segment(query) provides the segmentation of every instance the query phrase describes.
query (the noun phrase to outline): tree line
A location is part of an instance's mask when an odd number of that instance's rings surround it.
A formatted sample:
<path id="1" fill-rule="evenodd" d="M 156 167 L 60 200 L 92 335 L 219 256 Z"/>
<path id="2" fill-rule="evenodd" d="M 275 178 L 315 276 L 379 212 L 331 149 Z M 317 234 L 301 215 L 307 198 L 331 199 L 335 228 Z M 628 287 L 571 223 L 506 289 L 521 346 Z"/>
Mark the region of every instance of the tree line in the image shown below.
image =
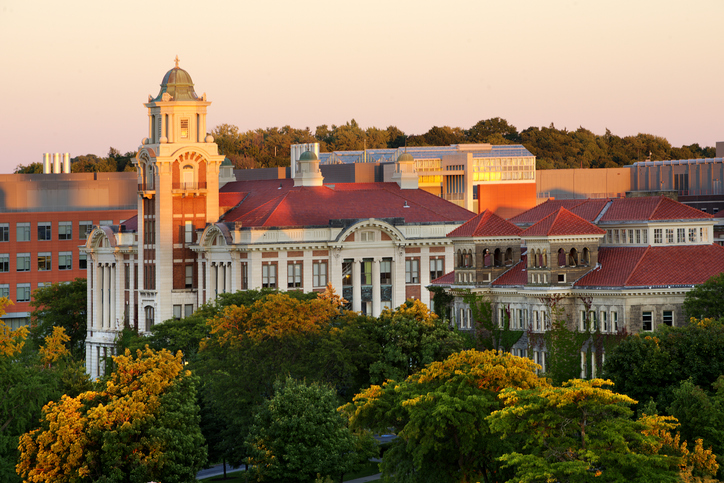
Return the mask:
<path id="1" fill-rule="evenodd" d="M 446 146 L 452 144 L 480 143 L 501 144 L 522 144 L 537 157 L 537 169 L 587 168 L 608 168 L 625 166 L 637 161 L 706 158 L 715 157 L 715 147 L 702 147 L 697 143 L 674 148 L 664 137 L 640 133 L 634 136 L 617 136 L 607 130 L 602 136 L 580 126 L 577 130 L 558 129 L 552 124 L 547 127 L 529 127 L 521 131 L 504 119 L 496 117 L 478 122 L 470 128 L 435 126 L 423 134 L 406 134 L 394 125 L 383 129 L 372 127 L 364 129 L 353 119 L 342 125 L 320 125 L 313 130 L 308 127 L 302 129 L 289 126 L 261 128 L 244 132 L 234 125 L 222 124 L 211 130 L 220 152 L 230 159 L 237 169 L 290 166 L 290 145 L 319 142 L 321 152 L 390 148 L 398 148 L 404 146 Z M 105 159 L 91 154 L 72 158 L 72 172 L 126 171 L 133 169 L 130 161 L 137 153 L 129 152 L 122 155 L 115 148 L 111 148 Z M 32 163 L 27 166 L 18 165 L 16 173 L 42 173 L 42 163 Z"/>
<path id="2" fill-rule="evenodd" d="M 663 327 L 647 335 L 618 334 L 617 338 L 603 341 L 607 356 L 594 362 L 605 379 L 580 380 L 580 352 L 594 347 L 601 330 L 593 326 L 582 332 L 557 309 L 557 300 L 548 301 L 552 324 L 544 338 L 547 351 L 575 354 L 549 366 L 546 373 L 530 359 L 511 355 L 509 349 L 525 334 L 512 328 L 507 316 L 502 328 L 492 322 L 492 308 L 486 299 L 467 299 L 475 309 L 476 336 L 463 334 L 415 300 L 373 318 L 343 309 L 346 302 L 329 289 L 324 294 L 262 290 L 223 294 L 185 319 L 164 321 L 145 335 L 128 326 L 117 339 L 116 356 L 106 359 L 105 377 L 93 383 L 82 373 L 83 343 L 77 330 L 73 341 L 62 326 L 85 327 L 84 315 L 61 303 L 55 311 L 51 297 L 37 297 L 33 329 L 12 331 L 0 323 L 0 387 L 9 396 L 0 401 L 0 480 L 19 481 L 16 471 L 29 481 L 189 481 L 205 461 L 247 464 L 251 481 L 338 481 L 378 452 L 371 435 L 392 432 L 397 436 L 382 455 L 383 476 L 399 482 L 546 481 L 715 481 L 722 476 L 724 398 L 724 332 L 724 276 L 719 276 L 691 292 L 684 307 L 693 320 L 684 327 Z M 436 294 L 436 308 L 445 314 L 444 300 Z M 51 286 L 38 289 L 66 297 Z"/>

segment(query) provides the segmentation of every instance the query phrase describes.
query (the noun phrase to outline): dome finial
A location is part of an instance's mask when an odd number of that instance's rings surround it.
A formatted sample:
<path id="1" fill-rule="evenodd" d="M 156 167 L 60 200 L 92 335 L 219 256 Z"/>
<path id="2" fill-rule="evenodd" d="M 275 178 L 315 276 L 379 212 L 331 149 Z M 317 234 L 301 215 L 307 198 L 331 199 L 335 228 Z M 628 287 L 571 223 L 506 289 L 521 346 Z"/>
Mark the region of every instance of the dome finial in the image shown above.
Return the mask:
<path id="1" fill-rule="evenodd" d="M 178 68 L 179 66 L 179 59 L 177 54 L 174 60 L 175 62 L 175 67 Z"/>

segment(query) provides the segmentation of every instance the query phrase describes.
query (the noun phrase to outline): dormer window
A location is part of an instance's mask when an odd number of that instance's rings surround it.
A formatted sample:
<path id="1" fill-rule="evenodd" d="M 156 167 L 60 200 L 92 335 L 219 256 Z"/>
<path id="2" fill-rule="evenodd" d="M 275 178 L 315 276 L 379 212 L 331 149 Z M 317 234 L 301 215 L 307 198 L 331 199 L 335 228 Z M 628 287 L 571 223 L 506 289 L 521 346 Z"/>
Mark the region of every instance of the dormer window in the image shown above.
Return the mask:
<path id="1" fill-rule="evenodd" d="M 180 135 L 181 139 L 188 139 L 189 135 L 189 119 L 181 119 L 180 131 Z"/>

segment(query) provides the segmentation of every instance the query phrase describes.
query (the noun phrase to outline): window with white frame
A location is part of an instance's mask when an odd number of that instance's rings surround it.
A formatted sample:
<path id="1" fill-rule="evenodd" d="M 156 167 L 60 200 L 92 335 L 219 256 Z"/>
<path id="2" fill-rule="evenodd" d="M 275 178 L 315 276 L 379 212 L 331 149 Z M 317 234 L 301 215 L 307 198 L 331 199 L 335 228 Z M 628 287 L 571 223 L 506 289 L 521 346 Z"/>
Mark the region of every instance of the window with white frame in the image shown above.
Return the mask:
<path id="1" fill-rule="evenodd" d="M 16 242 L 30 241 L 30 223 L 16 223 Z"/>
<path id="2" fill-rule="evenodd" d="M 185 288 L 193 288 L 193 279 L 194 281 L 193 273 L 194 275 L 193 265 L 189 264 L 185 265 Z"/>
<path id="3" fill-rule="evenodd" d="M 673 310 L 664 310 L 663 313 L 663 324 L 669 326 L 674 326 L 674 314 Z"/>
<path id="4" fill-rule="evenodd" d="M 607 313 L 606 311 L 601 311 L 600 316 L 601 324 L 601 328 L 602 332 L 606 333 L 609 332 L 609 327 Z"/>
<path id="5" fill-rule="evenodd" d="M 618 319 L 617 312 L 612 310 L 611 315 L 611 321 L 612 329 L 614 332 L 618 332 L 619 328 L 618 323 Z"/>
<path id="6" fill-rule="evenodd" d="M 0 223 L 0 242 L 8 242 L 9 240 L 9 224 L 7 223 Z"/>
<path id="7" fill-rule="evenodd" d="M 0 284 L 0 297 L 10 298 L 9 297 L 9 284 Z"/>
<path id="8" fill-rule="evenodd" d="M 87 269 L 87 255 L 84 251 L 79 254 L 79 269 L 83 270 Z"/>
<path id="9" fill-rule="evenodd" d="M 518 328 L 522 330 L 524 327 L 524 314 L 523 316 L 524 311 L 522 309 L 518 309 L 517 311 L 518 321 Z"/>
<path id="10" fill-rule="evenodd" d="M 392 267 L 391 263 L 392 263 L 391 259 L 387 258 L 380 261 L 380 285 L 392 285 Z"/>
<path id="11" fill-rule="evenodd" d="M 177 320 L 181 319 L 182 317 L 182 305 L 178 304 L 179 305 L 173 305 L 173 318 Z"/>
<path id="12" fill-rule="evenodd" d="M 288 280 L 287 285 L 288 288 L 298 288 L 302 287 L 302 263 L 298 261 L 293 262 L 288 262 L 287 269 Z"/>
<path id="13" fill-rule="evenodd" d="M 674 242 L 674 229 L 672 228 L 668 228 L 665 230 L 666 238 L 666 243 L 669 244 L 673 244 Z"/>
<path id="14" fill-rule="evenodd" d="M 540 331 L 540 326 L 539 311 L 535 310 L 534 311 L 533 313 L 534 317 L 534 328 L 536 331 Z"/>
<path id="15" fill-rule="evenodd" d="M 30 283 L 21 283 L 16 285 L 16 302 L 29 302 L 31 299 L 31 292 Z"/>
<path id="16" fill-rule="evenodd" d="M 52 256 L 50 252 L 40 252 L 37 256 L 37 260 L 38 262 L 37 267 L 38 271 L 48 271 L 52 270 Z"/>
<path id="17" fill-rule="evenodd" d="M 194 304 L 185 304 L 184 307 L 184 317 L 189 317 L 193 315 L 193 310 L 194 312 L 193 305 Z"/>
<path id="18" fill-rule="evenodd" d="M 589 319 L 590 329 L 593 333 L 594 332 L 598 330 L 598 323 L 596 311 L 592 310 L 589 313 Z"/>
<path id="19" fill-rule="evenodd" d="M 72 252 L 67 251 L 65 252 L 59 252 L 59 270 L 72 270 Z"/>
<path id="20" fill-rule="evenodd" d="M 653 329 L 653 312 L 649 311 L 643 311 L 642 314 L 642 330 L 647 331 L 652 331 Z"/>
<path id="21" fill-rule="evenodd" d="M 186 244 L 190 244 L 193 243 L 194 226 L 192 221 L 186 221 L 184 225 L 184 240 Z"/>
<path id="22" fill-rule="evenodd" d="M 633 229 L 629 229 L 628 231 L 629 239 L 629 243 L 632 244 L 634 243 L 634 231 Z"/>
<path id="23" fill-rule="evenodd" d="M 654 244 L 662 244 L 662 229 L 658 228 L 656 229 L 654 229 Z"/>
<path id="24" fill-rule="evenodd" d="M 18 253 L 16 256 L 16 260 L 17 264 L 16 267 L 16 271 L 30 271 L 30 253 Z"/>
<path id="25" fill-rule="evenodd" d="M 79 224 L 79 239 L 82 240 L 86 240 L 89 233 L 92 231 L 93 225 L 92 221 L 80 221 Z"/>
<path id="26" fill-rule="evenodd" d="M 58 240 L 72 240 L 72 222 L 67 221 L 65 222 L 58 222 Z"/>
<path id="27" fill-rule="evenodd" d="M 361 231 L 359 234 L 359 241 L 362 242 L 372 242 L 376 241 L 376 232 L 374 231 Z"/>
<path id="28" fill-rule="evenodd" d="M 636 243 L 639 244 L 641 243 L 641 231 L 642 230 L 638 229 L 636 231 Z"/>
<path id="29" fill-rule="evenodd" d="M 697 241 L 697 232 L 696 228 L 689 228 L 688 231 L 688 239 L 690 243 L 696 243 Z"/>
<path id="30" fill-rule="evenodd" d="M 5 253 L 7 254 L 0 254 L 0 273 L 7 272 L 9 272 L 9 254 Z"/>
<path id="31" fill-rule="evenodd" d="M 580 312 L 579 330 L 584 333 L 586 330 L 586 325 L 587 319 L 585 310 L 584 310 Z"/>
<path id="32" fill-rule="evenodd" d="M 419 284 L 419 259 L 416 258 L 412 259 L 405 259 L 406 281 L 407 284 Z"/>
<path id="33" fill-rule="evenodd" d="M 312 266 L 313 270 L 313 287 L 325 287 L 327 284 L 327 261 L 314 261 Z"/>
<path id="34" fill-rule="evenodd" d="M 276 263 L 266 263 L 262 265 L 262 288 L 276 288 Z"/>
<path id="35" fill-rule="evenodd" d="M 444 260 L 441 256 L 437 258 L 431 258 L 429 262 L 430 262 L 430 282 L 444 275 Z"/>
<path id="36" fill-rule="evenodd" d="M 648 231 L 649 230 L 646 229 L 642 230 L 643 234 L 642 232 L 643 238 L 643 242 L 644 244 L 648 244 Z"/>
<path id="37" fill-rule="evenodd" d="M 615 229 L 614 232 L 614 241 L 617 245 L 618 244 L 620 243 L 619 230 L 620 229 Z"/>
<path id="38" fill-rule="evenodd" d="M 38 222 L 37 226 L 38 232 L 38 241 L 50 241 L 52 238 L 52 229 L 51 222 Z"/>
<path id="39" fill-rule="evenodd" d="M 677 228 L 677 243 L 685 243 L 686 241 L 686 233 L 685 228 Z"/>

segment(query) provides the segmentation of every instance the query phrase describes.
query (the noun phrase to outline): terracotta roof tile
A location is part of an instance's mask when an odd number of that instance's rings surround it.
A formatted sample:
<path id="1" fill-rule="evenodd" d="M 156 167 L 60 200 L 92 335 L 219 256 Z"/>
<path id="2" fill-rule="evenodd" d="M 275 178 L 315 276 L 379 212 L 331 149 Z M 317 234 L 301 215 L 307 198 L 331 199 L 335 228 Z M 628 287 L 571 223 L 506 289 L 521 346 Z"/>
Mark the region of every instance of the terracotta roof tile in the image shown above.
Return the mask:
<path id="1" fill-rule="evenodd" d="M 662 220 L 695 219 L 702 219 L 711 218 L 711 216 L 701 211 L 678 202 L 663 196 L 657 197 L 647 197 L 625 198 L 615 199 L 601 219 L 601 222 L 632 221 Z"/>
<path id="2" fill-rule="evenodd" d="M 724 271 L 724 248 L 718 245 L 695 245 L 693 246 L 646 247 L 604 247 L 599 249 L 599 262 L 601 267 L 593 270 L 576 282 L 575 286 L 626 287 L 684 285 L 697 285 Z"/>
<path id="3" fill-rule="evenodd" d="M 240 221 L 245 227 L 278 226 L 327 226 L 332 219 L 403 218 L 406 223 L 445 222 L 464 222 L 475 216 L 473 213 L 423 190 L 403 190 L 395 183 L 349 183 L 311 187 L 293 187 L 293 180 L 260 180 L 230 183 L 223 187 L 223 192 L 249 193 L 240 204 L 225 215 L 225 222 Z"/>
<path id="4" fill-rule="evenodd" d="M 431 285 L 449 285 L 454 283 L 454 277 L 455 273 L 456 272 L 452 271 L 434 280 L 429 284 Z"/>
<path id="5" fill-rule="evenodd" d="M 564 207 L 570 210 L 579 205 L 586 202 L 586 200 L 549 200 L 508 220 L 509 221 L 517 225 L 530 225 L 539 221 L 552 213 L 556 212 L 559 208 Z"/>
<path id="6" fill-rule="evenodd" d="M 124 227 L 123 230 L 129 232 L 136 232 L 138 227 L 138 217 L 139 216 L 135 215 L 134 216 L 124 221 L 121 225 Z"/>
<path id="7" fill-rule="evenodd" d="M 527 284 L 527 274 L 526 270 L 527 262 L 527 256 L 523 255 L 520 261 L 514 265 L 500 276 L 493 281 L 492 285 L 496 286 L 505 285 L 514 285 L 518 286 Z"/>
<path id="8" fill-rule="evenodd" d="M 550 236 L 573 235 L 600 234 L 605 234 L 605 230 L 601 229 L 577 215 L 560 206 L 558 210 L 550 214 L 538 222 L 521 232 L 521 237 L 532 236 Z"/>
<path id="9" fill-rule="evenodd" d="M 505 220 L 499 216 L 488 210 L 485 210 L 456 229 L 447 235 L 449 237 L 484 237 L 507 236 L 517 236 L 522 230 L 513 224 Z"/>

